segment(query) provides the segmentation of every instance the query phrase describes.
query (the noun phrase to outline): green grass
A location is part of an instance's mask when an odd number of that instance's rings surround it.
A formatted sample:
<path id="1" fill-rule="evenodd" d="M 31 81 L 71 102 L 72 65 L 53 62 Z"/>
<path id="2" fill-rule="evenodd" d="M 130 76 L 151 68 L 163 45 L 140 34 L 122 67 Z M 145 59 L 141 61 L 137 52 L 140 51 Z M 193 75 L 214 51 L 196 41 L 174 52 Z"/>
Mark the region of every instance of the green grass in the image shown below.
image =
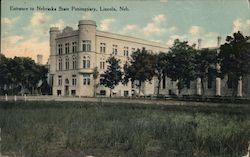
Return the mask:
<path id="1" fill-rule="evenodd" d="M 40 156 L 56 156 L 65 157 L 90 155 L 106 157 L 116 157 L 120 155 L 122 157 L 179 157 L 233 157 L 245 155 L 247 148 L 247 143 L 250 139 L 250 106 L 232 107 L 221 106 L 217 107 L 200 106 L 174 106 L 131 104 L 101 104 L 90 102 L 15 102 L 0 102 L 0 125 L 2 129 L 2 152 L 7 153 L 22 154 L 33 157 Z"/>

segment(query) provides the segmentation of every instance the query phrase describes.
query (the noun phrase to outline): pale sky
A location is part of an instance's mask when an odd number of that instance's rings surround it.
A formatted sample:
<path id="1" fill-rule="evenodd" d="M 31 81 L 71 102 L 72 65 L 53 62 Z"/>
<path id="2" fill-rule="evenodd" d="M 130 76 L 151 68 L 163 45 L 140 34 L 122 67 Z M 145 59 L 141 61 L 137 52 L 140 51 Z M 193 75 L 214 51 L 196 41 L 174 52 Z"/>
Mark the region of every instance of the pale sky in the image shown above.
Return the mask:
<path id="1" fill-rule="evenodd" d="M 1 52 L 8 57 L 21 56 L 29 56 L 36 60 L 36 55 L 41 53 L 44 57 L 42 62 L 46 63 L 49 55 L 49 27 L 56 26 L 62 29 L 66 26 L 70 26 L 77 30 L 78 21 L 84 19 L 95 20 L 97 23 L 97 29 L 110 32 L 133 36 L 141 38 L 160 42 L 171 46 L 175 38 L 189 41 L 190 44 L 197 43 L 198 38 L 202 38 L 202 47 L 212 47 L 216 46 L 218 36 L 222 36 L 222 43 L 227 35 L 232 35 L 233 32 L 240 31 L 246 36 L 250 34 L 250 10 L 248 0 L 143 0 L 139 1 L 125 0 L 94 0 L 90 1 L 76 0 L 1 0 Z M 98 12 L 76 11 L 36 11 L 37 6 L 43 7 L 67 7 L 96 8 Z M 10 11 L 10 6 L 17 7 L 35 7 L 34 11 Z M 99 7 L 112 7 L 117 8 L 118 12 L 100 12 Z M 119 11 L 119 6 L 127 6 L 130 11 Z"/>

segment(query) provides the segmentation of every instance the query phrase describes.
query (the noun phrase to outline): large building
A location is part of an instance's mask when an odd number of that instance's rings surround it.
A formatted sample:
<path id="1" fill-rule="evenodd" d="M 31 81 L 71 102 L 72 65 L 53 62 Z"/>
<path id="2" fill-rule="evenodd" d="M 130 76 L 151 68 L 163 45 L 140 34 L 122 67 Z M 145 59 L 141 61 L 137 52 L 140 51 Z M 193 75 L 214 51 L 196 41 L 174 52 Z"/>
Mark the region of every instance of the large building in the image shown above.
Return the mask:
<path id="1" fill-rule="evenodd" d="M 111 55 L 121 60 L 121 65 L 126 62 L 133 51 L 144 48 L 155 53 L 167 51 L 167 46 L 159 43 L 122 35 L 96 30 L 96 22 L 89 20 L 80 20 L 78 26 L 78 30 L 74 30 L 70 27 L 67 27 L 61 31 L 57 28 L 54 27 L 50 28 L 50 57 L 49 61 L 50 67 L 50 73 L 51 83 L 53 87 L 53 95 L 62 95 L 93 96 L 94 92 L 94 86 L 93 71 L 95 67 L 97 67 L 100 75 L 95 83 L 100 85 L 96 88 L 96 93 L 100 95 L 109 95 L 109 90 L 100 84 L 100 81 L 107 67 L 106 61 Z M 130 83 L 126 85 L 120 84 L 113 90 L 113 95 L 122 96 L 131 96 L 132 92 L 136 92 L 136 86 Z M 142 86 L 142 94 L 147 95 L 154 94 L 154 87 L 155 89 L 154 80 L 151 83 L 147 82 Z"/>
<path id="2" fill-rule="evenodd" d="M 72 27 L 67 27 L 60 31 L 57 27 L 50 28 L 50 46 L 49 71 L 53 95 L 75 96 L 93 96 L 95 92 L 98 95 L 109 96 L 109 89 L 101 85 L 102 76 L 107 67 L 106 61 L 111 55 L 121 60 L 121 67 L 127 62 L 133 51 L 144 48 L 152 53 L 167 52 L 168 48 L 166 45 L 155 42 L 137 38 L 123 35 L 100 31 L 96 29 L 96 22 L 89 20 L 81 20 L 78 25 L 78 29 L 74 31 Z M 181 93 L 177 90 L 176 81 L 172 81 L 168 78 L 164 78 L 160 88 L 160 94 L 165 95 L 201 95 L 201 81 L 199 78 L 191 83 L 190 87 L 182 90 Z M 205 82 L 205 90 L 207 96 L 231 96 L 232 92 L 232 88 L 226 76 L 223 80 L 215 76 L 210 76 Z M 112 92 L 112 95 L 117 96 L 130 96 L 138 92 L 138 87 L 130 82 L 128 84 L 124 85 L 120 83 Z M 245 77 L 239 81 L 238 96 L 250 97 L 250 77 Z M 143 83 L 141 90 L 142 95 L 155 95 L 157 92 L 157 79 L 155 78 L 150 82 Z M 99 72 L 99 77 L 95 82 L 93 78 L 93 72 L 95 67 L 97 67 Z M 218 38 L 218 44 L 215 48 L 219 52 L 220 38 Z M 198 40 L 198 48 L 201 48 L 201 40 Z M 95 83 L 98 87 L 94 87 Z"/>

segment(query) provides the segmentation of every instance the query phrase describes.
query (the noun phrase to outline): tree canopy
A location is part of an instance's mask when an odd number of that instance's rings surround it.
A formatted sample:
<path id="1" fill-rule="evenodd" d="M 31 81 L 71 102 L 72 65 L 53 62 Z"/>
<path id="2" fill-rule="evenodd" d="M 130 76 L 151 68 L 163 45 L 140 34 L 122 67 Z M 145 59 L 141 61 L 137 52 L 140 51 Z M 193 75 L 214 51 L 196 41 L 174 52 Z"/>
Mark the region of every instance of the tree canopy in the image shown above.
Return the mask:
<path id="1" fill-rule="evenodd" d="M 110 98 L 112 94 L 112 89 L 114 89 L 116 85 L 117 85 L 122 81 L 122 77 L 123 73 L 121 72 L 121 68 L 119 64 L 120 62 L 120 60 L 115 58 L 116 57 L 111 57 L 107 60 L 108 66 L 108 67 L 104 74 L 103 85 L 106 87 L 110 88 Z"/>
<path id="2" fill-rule="evenodd" d="M 9 89 L 12 92 L 8 94 L 17 94 L 22 91 L 27 90 L 31 93 L 36 89 L 37 89 L 39 81 L 46 81 L 48 70 L 47 68 L 41 65 L 36 64 L 31 58 L 25 57 L 14 57 L 13 59 L 9 58 L 7 58 L 3 55 L 1 53 L 0 58 L 0 88 L 2 93 L 4 92 L 6 93 Z"/>
<path id="3" fill-rule="evenodd" d="M 220 50 L 219 57 L 221 66 L 221 70 L 222 76 L 227 75 L 230 79 L 232 81 L 233 95 L 235 97 L 237 92 L 236 92 L 238 84 L 238 80 L 239 80 L 244 76 L 250 74 L 250 44 L 249 40 L 250 38 L 240 33 L 242 32 L 238 32 L 233 34 L 233 36 L 227 36 L 225 44 L 221 45 Z"/>
<path id="4" fill-rule="evenodd" d="M 183 42 L 176 39 L 172 47 L 171 46 L 168 55 L 169 61 L 169 65 L 167 71 L 167 76 L 173 80 L 173 81 L 177 81 L 178 79 L 178 89 L 180 90 L 186 86 L 189 87 L 190 83 L 191 80 L 192 82 L 195 78 L 195 64 L 194 60 L 196 51 L 194 47 L 195 45 L 190 46 L 187 41 L 183 41 Z"/>

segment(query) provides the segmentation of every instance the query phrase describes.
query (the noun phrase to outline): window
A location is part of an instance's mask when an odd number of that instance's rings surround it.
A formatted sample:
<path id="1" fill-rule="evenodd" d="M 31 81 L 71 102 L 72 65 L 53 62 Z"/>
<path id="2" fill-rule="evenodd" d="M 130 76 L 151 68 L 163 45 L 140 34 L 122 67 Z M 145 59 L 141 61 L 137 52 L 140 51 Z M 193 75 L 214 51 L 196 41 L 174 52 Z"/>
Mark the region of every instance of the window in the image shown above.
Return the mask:
<path id="1" fill-rule="evenodd" d="M 57 90 L 57 95 L 60 96 L 61 94 L 61 90 Z"/>
<path id="2" fill-rule="evenodd" d="M 102 58 L 100 60 L 100 69 L 105 69 L 105 60 L 106 59 Z"/>
<path id="3" fill-rule="evenodd" d="M 66 57 L 65 62 L 65 69 L 68 70 L 69 68 L 69 59 L 70 58 Z"/>
<path id="4" fill-rule="evenodd" d="M 61 86 L 62 84 L 62 76 L 58 76 L 58 86 Z"/>
<path id="5" fill-rule="evenodd" d="M 62 53 L 62 44 L 59 44 L 58 47 L 58 54 L 61 55 Z"/>
<path id="6" fill-rule="evenodd" d="M 117 55 L 118 50 L 118 46 L 117 45 L 113 45 L 112 53 L 113 55 Z"/>
<path id="7" fill-rule="evenodd" d="M 77 50 L 76 49 L 77 42 L 72 42 L 72 53 L 76 53 Z"/>
<path id="8" fill-rule="evenodd" d="M 65 46 L 65 54 L 68 54 L 69 52 L 69 43 L 66 43 Z"/>
<path id="9" fill-rule="evenodd" d="M 127 97 L 129 96 L 129 91 L 124 91 L 124 96 Z"/>
<path id="10" fill-rule="evenodd" d="M 74 96 L 76 95 L 76 90 L 71 90 L 71 95 Z"/>
<path id="11" fill-rule="evenodd" d="M 72 84 L 74 87 L 77 83 L 76 75 L 72 75 Z"/>
<path id="12" fill-rule="evenodd" d="M 104 43 L 100 43 L 100 53 L 105 53 L 106 51 L 106 44 Z"/>
<path id="13" fill-rule="evenodd" d="M 83 59 L 83 68 L 85 69 L 90 68 L 90 57 L 88 56 L 84 56 Z"/>
<path id="14" fill-rule="evenodd" d="M 86 52 L 90 52 L 91 50 L 91 41 L 89 40 L 83 40 L 85 41 L 81 41 L 83 42 L 82 47 L 82 51 Z"/>
<path id="15" fill-rule="evenodd" d="M 105 96 L 106 94 L 106 90 L 100 90 L 100 95 Z"/>
<path id="16" fill-rule="evenodd" d="M 58 63 L 59 63 L 58 68 L 59 66 L 59 70 L 62 70 L 62 58 L 59 58 Z"/>
<path id="17" fill-rule="evenodd" d="M 74 69 L 78 69 L 76 68 L 77 66 L 76 57 L 74 56 L 73 55 L 72 62 L 72 68 Z"/>
<path id="18" fill-rule="evenodd" d="M 90 85 L 90 75 L 84 75 L 83 78 L 83 85 Z"/>
<path id="19" fill-rule="evenodd" d="M 128 58 L 129 54 L 128 47 L 124 47 L 124 56 L 127 56 Z"/>
<path id="20" fill-rule="evenodd" d="M 69 84 L 69 80 L 67 79 L 65 79 L 65 84 Z"/>
<path id="21" fill-rule="evenodd" d="M 100 85 L 104 85 L 104 75 L 102 73 L 100 76 Z"/>

